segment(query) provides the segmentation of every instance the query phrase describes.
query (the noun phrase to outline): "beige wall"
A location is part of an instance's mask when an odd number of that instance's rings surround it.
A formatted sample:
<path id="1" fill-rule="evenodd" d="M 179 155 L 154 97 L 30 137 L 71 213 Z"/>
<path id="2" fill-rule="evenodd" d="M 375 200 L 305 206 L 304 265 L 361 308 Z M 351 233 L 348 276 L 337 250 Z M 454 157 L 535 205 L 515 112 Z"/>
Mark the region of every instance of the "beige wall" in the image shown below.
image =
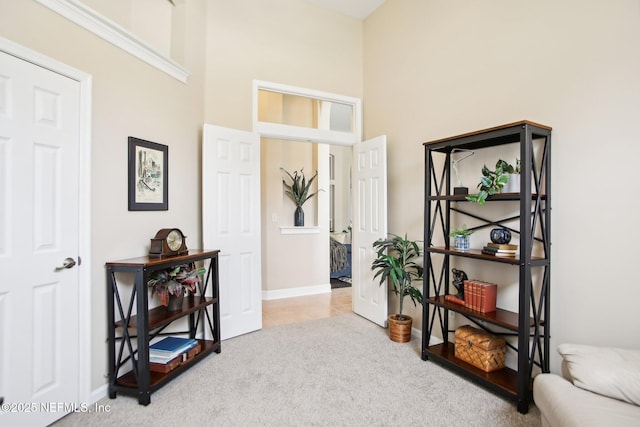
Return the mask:
<path id="1" fill-rule="evenodd" d="M 207 11 L 207 72 L 205 104 L 205 122 L 248 131 L 252 130 L 252 83 L 254 79 L 315 89 L 358 98 L 362 97 L 362 22 L 315 6 L 299 0 L 209 0 Z"/>
<path id="2" fill-rule="evenodd" d="M 389 136 L 389 230 L 422 239 L 423 165 L 423 142 L 528 118 L 553 127 L 552 156 L 553 202 L 552 221 L 551 356 L 552 371 L 559 370 L 558 344 L 564 342 L 640 347 L 640 323 L 636 318 L 636 303 L 640 297 L 634 266 L 638 256 L 634 246 L 640 235 L 635 197 L 636 164 L 640 154 L 636 125 L 640 112 L 640 11 L 637 0 L 602 2 L 595 0 L 518 2 L 495 0 L 480 2 L 453 2 L 445 0 L 389 0 L 364 22 L 364 137 L 385 133 Z M 479 179 L 467 183 L 473 188 Z"/>
<path id="3" fill-rule="evenodd" d="M 150 240 L 161 227 L 177 226 L 186 233 L 190 247 L 200 247 L 201 222 L 200 217 L 200 136 L 203 112 L 204 42 L 200 36 L 204 31 L 204 1 L 189 1 L 187 48 L 185 55 L 185 66 L 192 74 L 187 84 L 181 83 L 32 1 L 0 0 L 0 36 L 93 75 L 93 96 L 91 156 L 91 264 L 82 267 L 91 269 L 91 283 L 80 284 L 91 287 L 91 327 L 94 332 L 91 339 L 92 389 L 104 385 L 107 368 L 105 262 L 147 254 Z M 127 206 L 127 136 L 133 136 L 169 146 L 169 210 L 160 212 L 129 212 Z"/>
<path id="4" fill-rule="evenodd" d="M 279 0 L 266 2 L 262 0 L 211 0 L 207 18 L 207 66 L 205 122 L 245 130 L 252 130 L 253 80 L 261 80 L 362 98 L 362 22 L 297 0 Z M 281 166 L 290 171 L 304 167 L 305 172 L 313 173 L 317 168 L 313 157 L 314 149 L 308 144 L 268 140 L 262 143 L 262 176 L 263 290 L 268 291 L 329 285 L 328 223 L 316 219 L 316 197 L 305 204 L 305 225 L 319 225 L 322 229 L 320 234 L 300 235 L 281 235 L 280 226 L 292 226 L 294 205 L 283 195 Z M 326 189 L 319 197 L 327 197 Z"/>

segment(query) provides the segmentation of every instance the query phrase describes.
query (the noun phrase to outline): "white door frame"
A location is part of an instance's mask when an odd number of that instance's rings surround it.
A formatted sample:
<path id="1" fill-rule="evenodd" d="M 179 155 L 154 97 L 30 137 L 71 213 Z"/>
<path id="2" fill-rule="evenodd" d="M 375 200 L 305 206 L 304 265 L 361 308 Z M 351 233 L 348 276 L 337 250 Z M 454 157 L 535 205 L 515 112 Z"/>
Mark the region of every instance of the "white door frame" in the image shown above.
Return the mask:
<path id="1" fill-rule="evenodd" d="M 351 146 L 362 141 L 362 120 L 361 99 L 309 89 L 258 80 L 253 80 L 253 131 L 262 137 L 280 139 Z M 354 132 L 343 132 L 272 123 L 258 121 L 258 90 L 263 90 L 306 97 L 344 104 L 351 105 L 354 111 Z"/>
<path id="2" fill-rule="evenodd" d="M 90 214 L 91 164 L 91 132 L 92 76 L 58 61 L 6 39 L 0 36 L 0 50 L 8 54 L 69 78 L 78 82 L 80 86 L 79 155 L 79 250 L 78 257 L 82 266 L 79 270 L 78 319 L 79 337 L 78 335 L 79 361 L 78 371 L 79 375 L 78 393 L 79 403 L 87 403 L 96 401 L 103 397 L 103 393 L 97 393 L 92 398 L 91 383 L 91 337 L 92 333 L 91 314 L 91 271 L 90 234 L 91 218 Z"/>
<path id="3" fill-rule="evenodd" d="M 304 88 L 262 81 L 254 80 L 253 85 L 253 131 L 261 137 L 299 141 L 343 145 L 352 147 L 377 140 L 362 141 L 361 99 L 333 94 Z M 354 112 L 353 118 L 354 124 L 353 132 L 341 132 L 258 121 L 259 105 L 258 93 L 260 89 L 274 92 L 299 96 L 351 105 Z M 366 303 L 356 304 L 356 300 L 352 297 L 352 308 L 354 312 L 384 327 L 387 327 L 387 314 L 388 310 L 387 285 L 368 293 Z M 384 198 L 385 210 L 385 216 L 379 220 L 384 223 L 384 230 L 380 231 L 386 236 L 387 227 L 386 204 L 386 153 L 384 157 L 385 169 Z M 359 260 L 352 256 L 352 271 L 360 266 Z M 386 136 L 380 136 L 383 140 L 382 145 L 386 148 Z M 363 310 L 366 304 L 373 304 L 371 309 Z M 359 289 L 362 284 L 355 282 L 355 288 Z M 363 275 L 358 273 L 358 277 L 366 277 Z M 351 162 L 356 162 L 355 155 Z M 377 309 L 383 306 L 383 311 Z M 328 185 L 328 176 L 326 181 Z"/>

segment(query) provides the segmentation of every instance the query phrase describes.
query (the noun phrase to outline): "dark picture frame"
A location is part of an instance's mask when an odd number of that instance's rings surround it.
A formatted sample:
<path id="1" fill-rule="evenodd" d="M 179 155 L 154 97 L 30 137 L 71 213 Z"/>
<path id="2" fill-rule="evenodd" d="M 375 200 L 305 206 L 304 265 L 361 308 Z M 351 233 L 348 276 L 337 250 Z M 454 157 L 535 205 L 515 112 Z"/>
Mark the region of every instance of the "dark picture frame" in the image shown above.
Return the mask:
<path id="1" fill-rule="evenodd" d="M 128 178 L 128 211 L 143 211 L 168 210 L 168 146 L 133 137 L 128 137 L 128 161 L 129 165 Z"/>

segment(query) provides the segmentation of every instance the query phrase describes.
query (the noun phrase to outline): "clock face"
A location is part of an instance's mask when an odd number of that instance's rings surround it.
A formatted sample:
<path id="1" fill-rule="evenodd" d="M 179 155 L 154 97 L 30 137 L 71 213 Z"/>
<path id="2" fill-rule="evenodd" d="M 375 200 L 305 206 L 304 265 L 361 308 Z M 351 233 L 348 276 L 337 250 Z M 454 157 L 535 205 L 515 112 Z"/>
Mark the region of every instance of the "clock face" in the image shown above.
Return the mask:
<path id="1" fill-rule="evenodd" d="M 170 250 L 175 251 L 179 250 L 181 248 L 183 241 L 183 237 L 181 233 L 177 230 L 172 230 L 167 236 L 166 241 L 168 246 Z"/>

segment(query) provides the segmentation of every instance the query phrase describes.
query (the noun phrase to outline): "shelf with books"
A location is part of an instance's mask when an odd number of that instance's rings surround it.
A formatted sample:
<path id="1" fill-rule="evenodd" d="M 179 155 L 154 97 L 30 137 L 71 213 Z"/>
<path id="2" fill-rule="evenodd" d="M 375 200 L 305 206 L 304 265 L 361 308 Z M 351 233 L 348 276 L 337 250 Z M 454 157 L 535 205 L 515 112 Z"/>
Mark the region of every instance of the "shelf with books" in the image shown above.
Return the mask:
<path id="1" fill-rule="evenodd" d="M 149 405 L 151 393 L 170 380 L 195 364 L 212 352 L 221 353 L 220 327 L 218 250 L 203 250 L 195 249 L 184 255 L 162 258 L 141 257 L 107 263 L 108 314 L 108 396 L 113 399 L 120 393 L 137 397 L 140 404 Z M 181 310 L 169 311 L 164 305 L 149 309 L 149 292 L 147 282 L 150 274 L 158 270 L 201 261 L 207 270 L 195 294 L 185 296 Z M 166 335 L 174 335 L 176 339 L 197 340 L 197 350 L 187 350 L 182 363 L 174 363 L 164 372 L 156 372 L 157 366 L 152 367 L 151 348 L 155 341 Z M 166 328 L 182 318 L 186 321 L 186 330 L 168 333 Z M 134 275 L 133 287 L 128 280 L 122 280 L 121 275 Z"/>
<path id="2" fill-rule="evenodd" d="M 422 359 L 431 359 L 515 401 L 519 412 L 526 413 L 532 401 L 531 381 L 536 372 L 549 372 L 549 341 L 548 322 L 550 279 L 550 182 L 551 128 L 528 121 L 522 121 L 488 129 L 424 143 L 425 153 L 424 255 L 422 337 Z M 453 150 L 472 150 L 488 164 L 495 161 L 496 152 L 517 152 L 521 163 L 520 191 L 490 195 L 486 201 L 492 207 L 486 208 L 466 200 L 466 195 L 453 194 L 452 157 Z M 455 345 L 450 341 L 449 314 L 455 314 L 489 329 L 505 328 L 508 332 L 507 352 L 514 351 L 516 356 L 509 358 L 511 365 L 489 375 L 455 357 Z M 500 307 L 484 306 L 475 299 L 473 307 L 465 306 L 465 301 L 455 297 L 450 289 L 450 272 L 463 264 L 488 280 L 497 275 L 512 275 L 517 269 L 517 279 L 509 279 L 509 291 L 503 298 L 509 307 L 518 307 L 516 312 L 505 310 Z M 472 227 L 475 231 L 497 227 L 507 228 L 518 237 L 517 246 L 501 247 L 487 243 L 476 249 L 457 251 L 448 242 L 453 223 L 473 221 Z M 433 334 L 442 340 L 444 344 L 430 345 Z M 497 268 L 496 263 L 515 268 Z M 457 281 L 458 294 L 462 293 Z M 475 309 L 482 307 L 485 312 Z"/>
<path id="3" fill-rule="evenodd" d="M 493 255 L 482 253 L 482 250 L 478 249 L 471 249 L 464 251 L 457 251 L 453 249 L 449 249 L 444 247 L 432 247 L 425 248 L 425 253 L 437 253 L 456 256 L 458 257 L 473 258 L 497 262 L 509 264 L 520 264 L 520 256 L 510 257 L 497 257 Z M 544 264 L 548 261 L 545 257 L 531 256 L 530 261 L 533 265 Z"/>
<path id="4" fill-rule="evenodd" d="M 466 316 L 471 316 L 504 328 L 517 332 L 519 328 L 519 317 L 518 313 L 498 308 L 495 311 L 484 313 L 468 308 L 461 304 L 458 304 L 446 301 L 445 296 L 438 296 L 426 298 L 426 302 L 449 310 L 454 311 Z M 529 327 L 534 327 L 535 323 L 534 319 L 530 317 L 529 322 Z"/>
<path id="5" fill-rule="evenodd" d="M 149 371 L 149 383 L 148 388 L 149 392 L 155 391 L 173 378 L 191 367 L 194 363 L 201 360 L 218 348 L 213 341 L 198 339 L 201 351 L 186 363 L 182 363 L 168 373 Z M 140 384 L 136 378 L 134 371 L 130 371 L 120 376 L 116 379 L 116 384 L 119 388 L 119 391 L 126 391 L 135 392 L 139 389 Z"/>

